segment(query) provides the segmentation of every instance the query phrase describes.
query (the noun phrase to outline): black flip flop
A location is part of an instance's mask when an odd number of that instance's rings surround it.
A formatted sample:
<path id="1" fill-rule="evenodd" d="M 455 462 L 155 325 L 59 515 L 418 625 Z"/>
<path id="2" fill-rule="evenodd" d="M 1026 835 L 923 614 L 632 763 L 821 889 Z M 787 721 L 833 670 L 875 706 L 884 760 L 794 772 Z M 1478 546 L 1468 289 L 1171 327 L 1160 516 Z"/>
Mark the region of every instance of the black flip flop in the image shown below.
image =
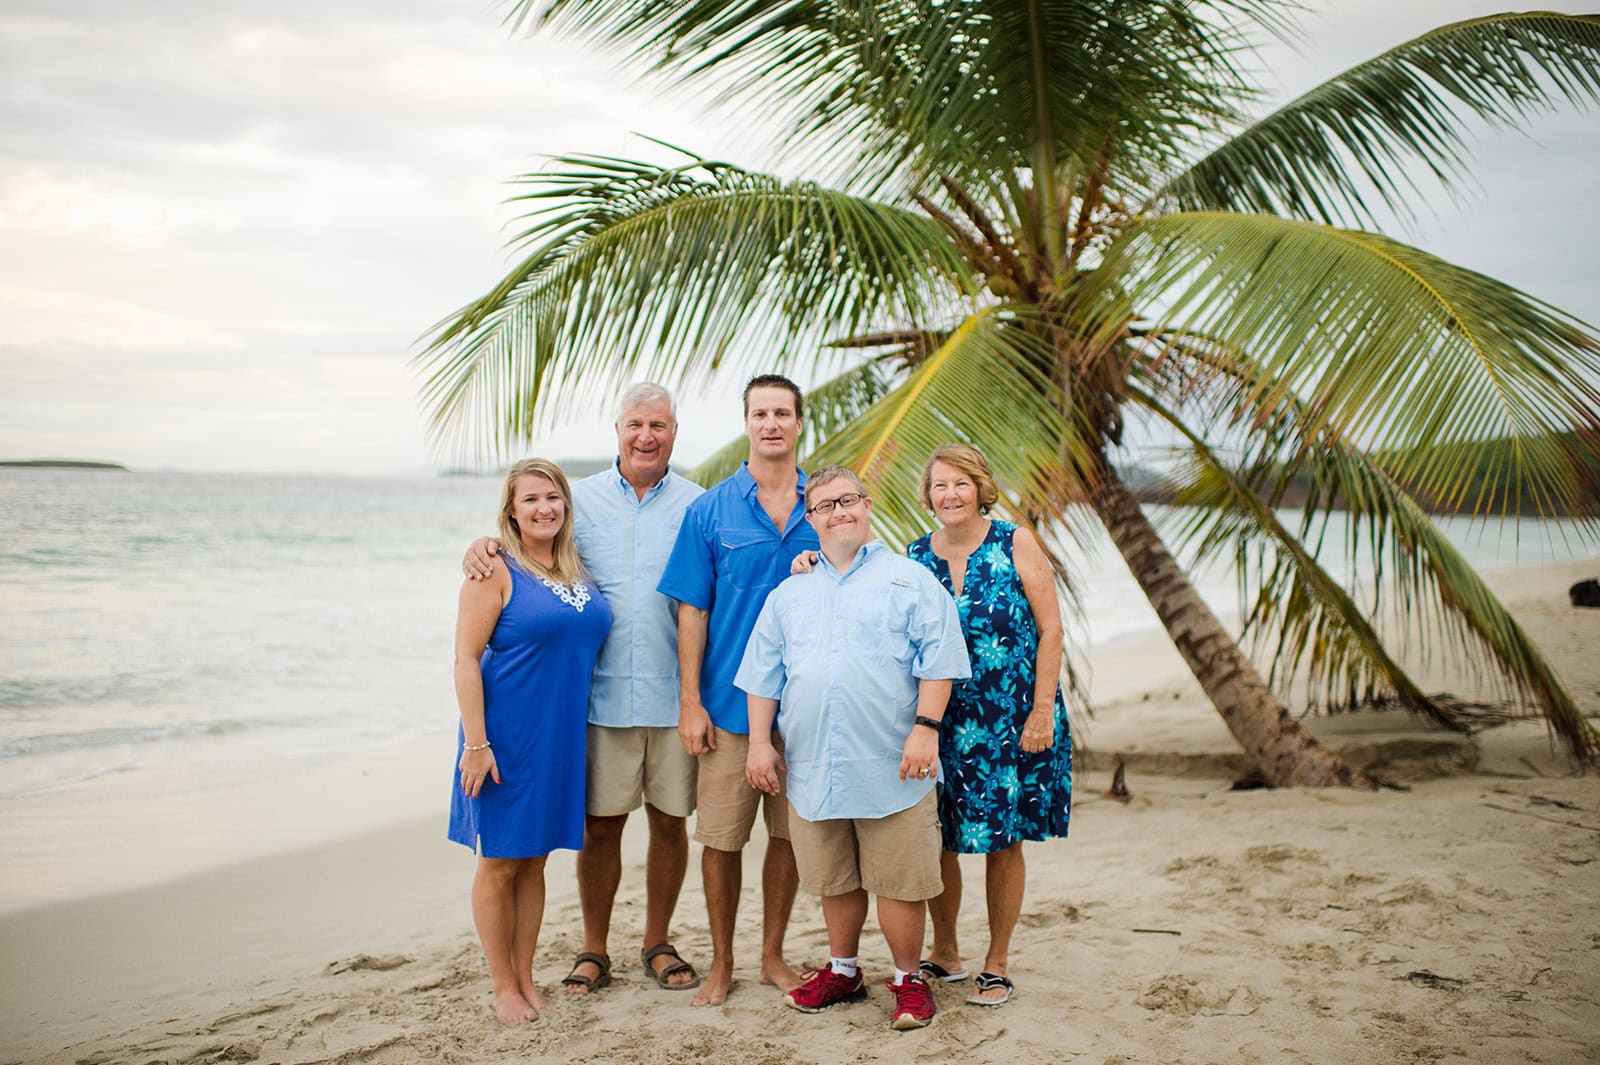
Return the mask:
<path id="1" fill-rule="evenodd" d="M 1000 1006 L 1009 1001 L 1015 987 L 1008 977 L 988 972 L 980 972 L 974 982 L 974 991 L 965 1000 L 967 1004 L 988 1007 Z M 1004 995 L 996 999 L 987 999 L 979 997 L 979 993 L 997 988 L 1004 988 Z"/>
<path id="2" fill-rule="evenodd" d="M 965 969 L 951 971 L 935 962 L 928 960 L 922 960 L 918 969 L 927 977 L 940 982 L 953 984 L 963 982 L 969 978 L 969 972 Z"/>

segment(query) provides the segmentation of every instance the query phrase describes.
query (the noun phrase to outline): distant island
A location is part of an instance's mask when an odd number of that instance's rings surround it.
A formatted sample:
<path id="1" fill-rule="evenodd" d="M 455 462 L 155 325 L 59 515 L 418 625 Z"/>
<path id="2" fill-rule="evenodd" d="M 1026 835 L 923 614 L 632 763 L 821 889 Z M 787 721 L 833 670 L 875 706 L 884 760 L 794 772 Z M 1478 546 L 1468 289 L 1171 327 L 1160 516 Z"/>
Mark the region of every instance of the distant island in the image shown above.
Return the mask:
<path id="1" fill-rule="evenodd" d="M 33 459 L 29 460 L 0 460 L 0 467 L 13 467 L 112 470 L 129 472 L 128 467 L 118 463 L 84 460 L 52 459 Z"/>

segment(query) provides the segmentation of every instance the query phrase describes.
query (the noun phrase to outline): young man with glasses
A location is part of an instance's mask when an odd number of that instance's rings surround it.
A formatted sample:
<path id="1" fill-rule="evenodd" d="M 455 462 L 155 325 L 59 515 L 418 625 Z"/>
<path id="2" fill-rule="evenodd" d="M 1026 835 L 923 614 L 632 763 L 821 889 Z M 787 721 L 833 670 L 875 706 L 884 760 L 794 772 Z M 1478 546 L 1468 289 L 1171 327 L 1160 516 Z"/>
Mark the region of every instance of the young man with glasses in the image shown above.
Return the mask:
<path id="1" fill-rule="evenodd" d="M 813 571 L 791 577 L 767 597 L 748 642 L 734 683 L 747 693 L 750 734 L 746 770 L 751 786 L 772 796 L 785 789 L 779 774 L 786 768 L 790 836 L 803 889 L 820 897 L 828 934 L 831 962 L 786 995 L 787 1005 L 808 1013 L 866 996 L 857 950 L 870 894 L 877 895 L 878 919 L 894 961 L 892 1027 L 915 1029 L 931 1023 L 935 1003 L 919 969 L 926 901 L 941 894 L 940 841 L 934 793 L 940 724 L 954 681 L 971 675 L 956 603 L 931 574 L 874 538 L 870 528 L 871 501 L 858 477 L 845 467 L 829 466 L 813 473 L 806 485 L 807 519 L 819 535 L 820 557 Z M 782 751 L 769 739 L 774 721 L 785 746 Z"/>

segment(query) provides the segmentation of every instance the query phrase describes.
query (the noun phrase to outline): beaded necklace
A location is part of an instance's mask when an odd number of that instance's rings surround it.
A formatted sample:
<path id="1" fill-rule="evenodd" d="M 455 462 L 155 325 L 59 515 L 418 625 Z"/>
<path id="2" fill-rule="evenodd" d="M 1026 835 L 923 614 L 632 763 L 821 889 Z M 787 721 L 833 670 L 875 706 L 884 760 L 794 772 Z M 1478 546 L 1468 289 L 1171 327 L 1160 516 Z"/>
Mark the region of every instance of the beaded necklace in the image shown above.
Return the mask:
<path id="1" fill-rule="evenodd" d="M 536 578 L 566 604 L 573 607 L 581 614 L 591 597 L 587 584 L 580 582 L 575 582 L 570 586 L 553 580 L 539 573 Z"/>

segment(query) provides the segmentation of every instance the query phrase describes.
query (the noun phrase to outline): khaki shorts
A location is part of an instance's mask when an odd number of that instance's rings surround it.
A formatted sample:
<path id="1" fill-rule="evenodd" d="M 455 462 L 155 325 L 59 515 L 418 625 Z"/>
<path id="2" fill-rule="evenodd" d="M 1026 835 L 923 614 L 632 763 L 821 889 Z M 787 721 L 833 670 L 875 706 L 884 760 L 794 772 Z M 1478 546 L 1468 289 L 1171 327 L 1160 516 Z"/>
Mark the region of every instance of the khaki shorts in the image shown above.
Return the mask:
<path id="1" fill-rule="evenodd" d="M 911 807 L 879 819 L 832 819 L 813 822 L 804 820 L 791 807 L 789 827 L 801 886 L 808 894 L 824 897 L 845 894 L 864 887 L 871 894 L 903 901 L 922 901 L 942 894 L 941 843 L 935 792 L 931 792 Z"/>
<path id="2" fill-rule="evenodd" d="M 646 802 L 668 816 L 687 817 L 695 807 L 697 765 L 694 758 L 685 751 L 676 727 L 608 727 L 589 724 L 587 730 L 587 814 L 600 817 L 624 815 Z"/>
<path id="3" fill-rule="evenodd" d="M 748 841 L 754 826 L 757 809 L 764 799 L 765 824 L 770 839 L 788 839 L 788 804 L 781 792 L 775 796 L 766 795 L 751 786 L 745 773 L 750 738 L 714 727 L 715 749 L 699 755 L 698 807 L 694 840 L 718 851 L 740 851 Z M 775 733 L 773 740 L 780 753 L 784 749 L 781 741 Z M 787 774 L 780 772 L 780 786 Z"/>

